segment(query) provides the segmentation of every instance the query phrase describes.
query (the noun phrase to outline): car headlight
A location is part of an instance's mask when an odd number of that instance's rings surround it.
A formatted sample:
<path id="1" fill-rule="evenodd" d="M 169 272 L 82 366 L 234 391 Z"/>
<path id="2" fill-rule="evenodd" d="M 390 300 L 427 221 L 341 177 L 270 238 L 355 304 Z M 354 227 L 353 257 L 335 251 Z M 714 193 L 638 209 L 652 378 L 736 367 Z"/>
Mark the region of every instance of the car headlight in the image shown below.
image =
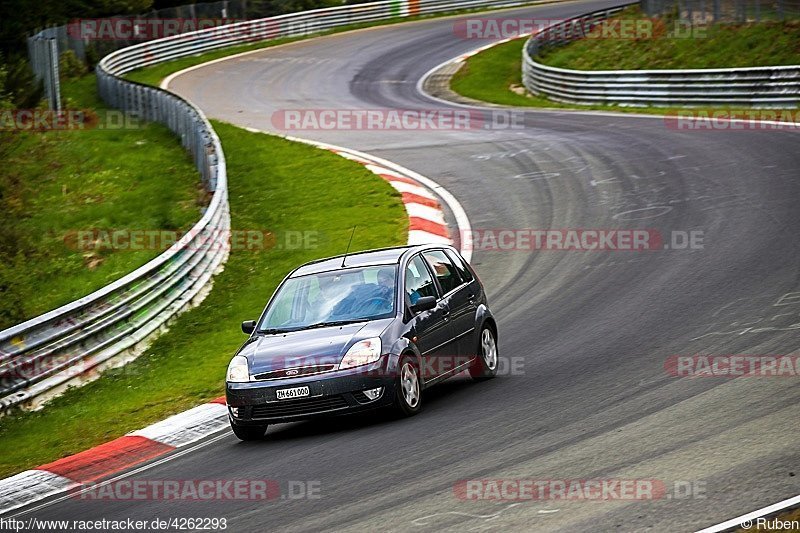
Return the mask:
<path id="1" fill-rule="evenodd" d="M 235 383 L 248 382 L 250 381 L 248 361 L 244 356 L 235 356 L 229 364 L 226 377 L 226 381 Z"/>
<path id="2" fill-rule="evenodd" d="M 380 338 L 376 337 L 360 341 L 351 346 L 341 361 L 339 368 L 344 369 L 373 363 L 379 360 L 381 356 L 381 342 Z"/>

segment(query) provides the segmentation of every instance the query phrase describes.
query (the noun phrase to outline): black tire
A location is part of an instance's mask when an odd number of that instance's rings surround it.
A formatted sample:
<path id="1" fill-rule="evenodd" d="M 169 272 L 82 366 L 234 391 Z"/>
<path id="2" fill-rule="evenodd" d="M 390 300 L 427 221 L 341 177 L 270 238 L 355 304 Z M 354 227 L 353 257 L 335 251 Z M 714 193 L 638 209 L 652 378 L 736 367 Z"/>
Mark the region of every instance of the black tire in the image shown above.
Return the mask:
<path id="1" fill-rule="evenodd" d="M 394 404 L 397 412 L 402 416 L 406 417 L 415 415 L 421 410 L 422 404 L 422 385 L 419 370 L 419 368 L 412 357 L 407 355 L 402 357 L 398 365 L 398 373 L 395 386 L 395 397 Z"/>
<path id="2" fill-rule="evenodd" d="M 243 441 L 250 441 L 261 440 L 265 435 L 268 426 L 265 425 L 261 426 L 239 426 L 231 424 L 232 429 L 236 437 Z"/>
<path id="3" fill-rule="evenodd" d="M 498 363 L 498 352 L 496 336 L 492 328 L 485 323 L 482 328 L 478 341 L 478 347 L 477 356 L 474 363 L 470 366 L 470 374 L 473 379 L 477 381 L 483 381 L 495 377 L 497 373 Z"/>

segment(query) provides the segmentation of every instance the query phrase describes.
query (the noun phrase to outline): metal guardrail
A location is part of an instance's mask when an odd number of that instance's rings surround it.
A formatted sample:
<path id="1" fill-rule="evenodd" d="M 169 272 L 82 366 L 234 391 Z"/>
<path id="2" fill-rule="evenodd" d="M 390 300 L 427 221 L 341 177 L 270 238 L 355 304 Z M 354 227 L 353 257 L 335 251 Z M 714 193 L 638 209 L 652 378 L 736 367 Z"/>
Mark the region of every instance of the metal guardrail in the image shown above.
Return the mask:
<path id="1" fill-rule="evenodd" d="M 51 110 L 61 110 L 59 70 L 59 52 L 57 40 L 51 37 L 49 30 L 43 30 L 27 41 L 29 59 L 35 78 L 43 83 L 44 93 Z"/>
<path id="2" fill-rule="evenodd" d="M 740 68 L 709 69 L 588 71 L 557 68 L 538 63 L 534 59 L 544 46 L 558 46 L 576 40 L 597 23 L 620 12 L 627 5 L 596 11 L 552 25 L 531 37 L 523 48 L 522 76 L 525 87 L 532 93 L 546 96 L 555 101 L 583 105 L 604 104 L 627 106 L 705 106 L 716 105 L 767 108 L 796 108 L 800 99 L 800 65 Z"/>
<path id="3" fill-rule="evenodd" d="M 163 62 L 230 46 L 278 38 L 309 35 L 344 26 L 448 11 L 489 7 L 514 7 L 535 1 L 462 0 L 384 0 L 376 2 L 321 9 L 225 25 L 146 42 L 118 50 L 104 57 L 96 68 L 99 93 L 109 105 L 151 121 L 164 123 L 181 138 L 184 146 L 190 151 L 206 185 L 214 194 L 206 213 L 185 238 L 155 259 L 119 280 L 83 298 L 18 325 L 0 332 L 0 413 L 14 406 L 37 407 L 43 396 L 51 397 L 70 385 L 80 384 L 96 376 L 101 369 L 118 364 L 135 355 L 169 320 L 198 299 L 211 276 L 226 259 L 227 247 L 220 239 L 220 234 L 226 238 L 230 223 L 228 208 L 225 158 L 217 136 L 201 111 L 189 102 L 169 92 L 122 79 L 123 75 L 133 70 Z"/>
<path id="4" fill-rule="evenodd" d="M 165 328 L 173 317 L 203 299 L 211 277 L 222 265 L 228 256 L 229 216 L 226 165 L 219 139 L 202 112 L 186 100 L 163 90 L 129 82 L 119 77 L 117 72 L 107 66 L 108 57 L 96 70 L 99 93 L 108 104 L 146 120 L 163 123 L 181 138 L 183 146 L 191 153 L 207 190 L 213 191 L 213 196 L 201 219 L 175 244 L 156 258 L 115 282 L 87 296 L 30 320 L 0 332 L 0 414 L 14 407 L 38 407 L 45 400 L 72 386 L 83 384 L 97 376 L 101 370 L 126 362 L 143 350 L 151 339 Z"/>

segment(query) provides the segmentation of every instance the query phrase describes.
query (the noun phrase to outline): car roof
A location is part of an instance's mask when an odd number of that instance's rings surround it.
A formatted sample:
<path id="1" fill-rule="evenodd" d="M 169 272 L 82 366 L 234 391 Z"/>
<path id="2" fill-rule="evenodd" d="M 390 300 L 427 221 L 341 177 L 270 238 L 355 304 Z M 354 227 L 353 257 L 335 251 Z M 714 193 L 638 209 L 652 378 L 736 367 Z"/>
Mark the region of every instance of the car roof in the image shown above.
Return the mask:
<path id="1" fill-rule="evenodd" d="M 446 245 L 427 244 L 423 245 L 411 245 L 369 250 L 356 252 L 348 253 L 344 263 L 344 268 L 348 268 L 381 265 L 399 264 L 404 255 L 431 248 L 450 248 Z M 346 255 L 342 255 L 321 259 L 306 263 L 295 269 L 288 277 L 296 277 L 311 274 L 339 270 L 343 270 L 342 261 Z"/>

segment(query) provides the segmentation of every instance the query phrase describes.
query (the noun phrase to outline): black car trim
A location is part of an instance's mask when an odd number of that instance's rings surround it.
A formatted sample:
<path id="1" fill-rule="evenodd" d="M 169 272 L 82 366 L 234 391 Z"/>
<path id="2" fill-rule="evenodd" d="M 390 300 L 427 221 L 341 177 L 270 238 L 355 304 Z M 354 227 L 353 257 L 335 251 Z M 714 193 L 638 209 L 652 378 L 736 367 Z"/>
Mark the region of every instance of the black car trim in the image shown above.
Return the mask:
<path id="1" fill-rule="evenodd" d="M 341 393 L 336 395 L 320 396 L 308 398 L 296 399 L 292 401 L 276 402 L 269 402 L 251 407 L 251 420 L 268 420 L 278 418 L 286 418 L 308 416 L 318 414 L 343 410 L 351 407 Z"/>
<path id="2" fill-rule="evenodd" d="M 456 336 L 453 340 L 456 340 L 471 333 L 475 331 L 475 329 L 477 328 L 473 327 L 468 330 Z"/>
<path id="3" fill-rule="evenodd" d="M 433 385 L 462 371 L 469 367 L 477 359 L 477 355 L 468 361 L 448 371 L 438 375 L 428 380 L 423 380 L 423 385 L 428 386 Z"/>
<path id="4" fill-rule="evenodd" d="M 452 343 L 457 337 L 448 340 L 436 346 L 425 352 L 421 352 L 421 356 L 425 356 L 437 350 L 443 346 L 447 344 Z"/>

